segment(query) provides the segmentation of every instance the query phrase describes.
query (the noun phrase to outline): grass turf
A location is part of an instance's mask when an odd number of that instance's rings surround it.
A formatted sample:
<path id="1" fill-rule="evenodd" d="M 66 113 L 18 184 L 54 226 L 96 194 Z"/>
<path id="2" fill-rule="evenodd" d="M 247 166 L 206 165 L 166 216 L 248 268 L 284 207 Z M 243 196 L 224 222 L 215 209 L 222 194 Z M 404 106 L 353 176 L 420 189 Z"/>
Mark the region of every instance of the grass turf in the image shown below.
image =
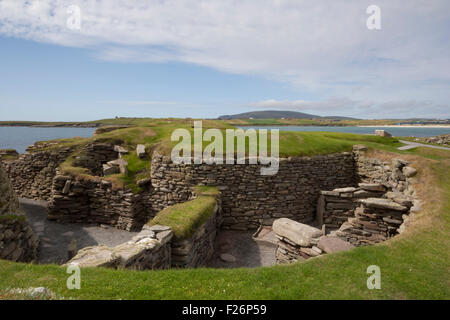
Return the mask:
<path id="1" fill-rule="evenodd" d="M 207 187 L 197 187 L 196 190 L 199 195 L 195 199 L 168 207 L 158 213 L 152 220 L 147 223 L 151 226 L 160 225 L 169 226 L 173 231 L 176 238 L 180 240 L 191 238 L 197 229 L 199 227 L 204 224 L 206 220 L 210 217 L 213 212 L 216 205 L 216 200 L 215 196 L 218 192 L 217 188 Z"/>

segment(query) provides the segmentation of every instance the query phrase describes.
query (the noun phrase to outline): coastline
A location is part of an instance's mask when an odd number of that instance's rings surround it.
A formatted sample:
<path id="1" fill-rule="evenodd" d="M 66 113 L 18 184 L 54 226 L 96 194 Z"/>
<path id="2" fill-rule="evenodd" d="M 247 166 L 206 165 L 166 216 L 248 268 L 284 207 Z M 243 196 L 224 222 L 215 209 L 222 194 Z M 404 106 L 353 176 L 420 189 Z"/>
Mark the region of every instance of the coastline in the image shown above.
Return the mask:
<path id="1" fill-rule="evenodd" d="M 96 124 L 82 125 L 75 125 L 71 124 L 65 125 L 41 125 L 29 124 L 31 125 L 23 124 L 0 124 L 0 127 L 22 127 L 41 128 L 97 128 L 101 125 Z"/>
<path id="2" fill-rule="evenodd" d="M 450 125 L 357 125 L 356 127 L 383 127 L 390 128 L 388 127 L 397 128 L 446 128 L 450 129 Z"/>

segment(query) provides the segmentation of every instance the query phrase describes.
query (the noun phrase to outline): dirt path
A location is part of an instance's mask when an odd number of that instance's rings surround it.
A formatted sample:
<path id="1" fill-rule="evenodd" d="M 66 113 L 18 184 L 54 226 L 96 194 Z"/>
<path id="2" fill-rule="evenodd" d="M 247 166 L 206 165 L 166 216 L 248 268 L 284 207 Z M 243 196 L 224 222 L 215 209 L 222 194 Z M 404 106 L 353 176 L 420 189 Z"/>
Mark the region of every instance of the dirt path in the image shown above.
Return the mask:
<path id="1" fill-rule="evenodd" d="M 402 140 L 398 140 L 402 143 L 406 144 L 406 146 L 399 147 L 398 149 L 401 150 L 407 150 L 418 147 L 426 147 L 436 149 L 446 150 L 450 151 L 450 148 L 432 145 L 419 143 L 410 141 Z"/>
<path id="2" fill-rule="evenodd" d="M 61 264 L 67 262 L 67 248 L 72 239 L 75 239 L 77 243 L 77 249 L 95 245 L 102 244 L 109 246 L 116 246 L 131 239 L 137 233 L 120 230 L 110 227 L 105 228 L 94 225 L 73 224 L 56 222 L 47 220 L 46 203 L 27 199 L 20 199 L 20 203 L 34 232 L 40 239 L 40 251 L 38 261 L 40 263 L 52 263 Z"/>

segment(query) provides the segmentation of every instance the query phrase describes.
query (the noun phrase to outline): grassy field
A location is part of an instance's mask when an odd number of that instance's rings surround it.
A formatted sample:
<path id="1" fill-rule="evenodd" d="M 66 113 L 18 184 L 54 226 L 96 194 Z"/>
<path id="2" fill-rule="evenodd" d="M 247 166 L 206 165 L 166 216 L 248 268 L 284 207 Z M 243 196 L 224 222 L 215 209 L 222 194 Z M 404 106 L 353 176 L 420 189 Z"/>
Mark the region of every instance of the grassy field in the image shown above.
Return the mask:
<path id="1" fill-rule="evenodd" d="M 378 119 L 374 120 L 364 119 L 338 119 L 314 118 L 312 119 L 244 119 L 222 120 L 205 120 L 208 121 L 218 121 L 228 125 L 246 126 L 261 125 L 271 126 L 269 125 L 302 126 L 348 126 L 371 125 L 375 126 L 388 125 L 394 125 L 400 122 L 405 122 L 409 119 Z M 0 126 L 53 126 L 57 127 L 64 126 L 93 126 L 95 127 L 115 125 L 126 126 L 146 126 L 150 124 L 155 124 L 159 125 L 167 122 L 168 121 L 176 121 L 180 119 L 174 118 L 159 119 L 157 118 L 134 118 L 120 117 L 122 118 L 101 119 L 101 120 L 82 122 L 50 122 L 28 121 L 0 121 Z"/>
<path id="2" fill-rule="evenodd" d="M 273 125 L 280 126 L 348 126 L 371 125 L 377 126 L 382 125 L 393 125 L 405 120 L 392 119 L 374 120 L 348 119 L 343 119 L 339 120 L 333 119 L 325 119 L 315 118 L 313 119 L 242 119 L 224 120 L 226 123 L 237 126 L 269 126 Z"/>
<path id="3" fill-rule="evenodd" d="M 250 269 L 207 269 L 148 271 L 126 271 L 97 268 L 87 268 L 82 270 L 81 290 L 67 290 L 66 285 L 67 276 L 65 268 L 54 265 L 34 265 L 0 261 L 0 291 L 19 287 L 23 288 L 45 286 L 49 288 L 57 294 L 67 298 L 84 299 L 450 299 L 450 293 L 450 195 L 450 157 L 447 151 L 437 150 L 440 155 L 432 155 L 436 160 L 422 158 L 423 149 L 419 148 L 402 154 L 402 158 L 409 160 L 414 167 L 419 168 L 418 180 L 415 186 L 419 196 L 423 200 L 422 209 L 413 222 L 403 234 L 381 244 L 369 247 L 362 247 L 346 252 L 309 259 L 305 262 L 288 265 Z M 381 270 L 381 290 L 367 290 L 366 283 L 368 276 L 365 271 L 369 265 L 378 265 Z M 371 151 L 377 156 L 388 158 L 399 155 L 375 150 Z"/>

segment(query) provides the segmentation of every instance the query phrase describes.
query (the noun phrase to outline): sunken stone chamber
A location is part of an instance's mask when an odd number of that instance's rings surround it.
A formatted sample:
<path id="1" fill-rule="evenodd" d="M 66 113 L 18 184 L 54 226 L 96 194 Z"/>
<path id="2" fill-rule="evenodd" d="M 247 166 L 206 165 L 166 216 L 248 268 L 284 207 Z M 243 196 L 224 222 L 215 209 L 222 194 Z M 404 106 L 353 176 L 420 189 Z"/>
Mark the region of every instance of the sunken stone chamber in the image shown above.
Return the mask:
<path id="1" fill-rule="evenodd" d="M 280 159 L 279 170 L 277 174 L 272 176 L 264 176 L 260 174 L 261 165 L 252 165 L 248 164 L 238 165 L 210 165 L 206 164 L 196 165 L 176 165 L 171 162 L 169 157 L 154 154 L 152 158 L 152 184 L 154 189 L 151 204 L 156 212 L 172 204 L 188 200 L 193 186 L 202 185 L 217 186 L 221 193 L 223 216 L 222 228 L 227 229 L 244 231 L 257 229 L 261 224 L 269 226 L 278 218 L 283 217 L 306 223 L 314 220 L 317 202 L 320 190 L 330 190 L 356 184 L 357 180 L 356 169 L 353 154 L 345 152 L 334 154 L 310 157 L 286 158 Z"/>

